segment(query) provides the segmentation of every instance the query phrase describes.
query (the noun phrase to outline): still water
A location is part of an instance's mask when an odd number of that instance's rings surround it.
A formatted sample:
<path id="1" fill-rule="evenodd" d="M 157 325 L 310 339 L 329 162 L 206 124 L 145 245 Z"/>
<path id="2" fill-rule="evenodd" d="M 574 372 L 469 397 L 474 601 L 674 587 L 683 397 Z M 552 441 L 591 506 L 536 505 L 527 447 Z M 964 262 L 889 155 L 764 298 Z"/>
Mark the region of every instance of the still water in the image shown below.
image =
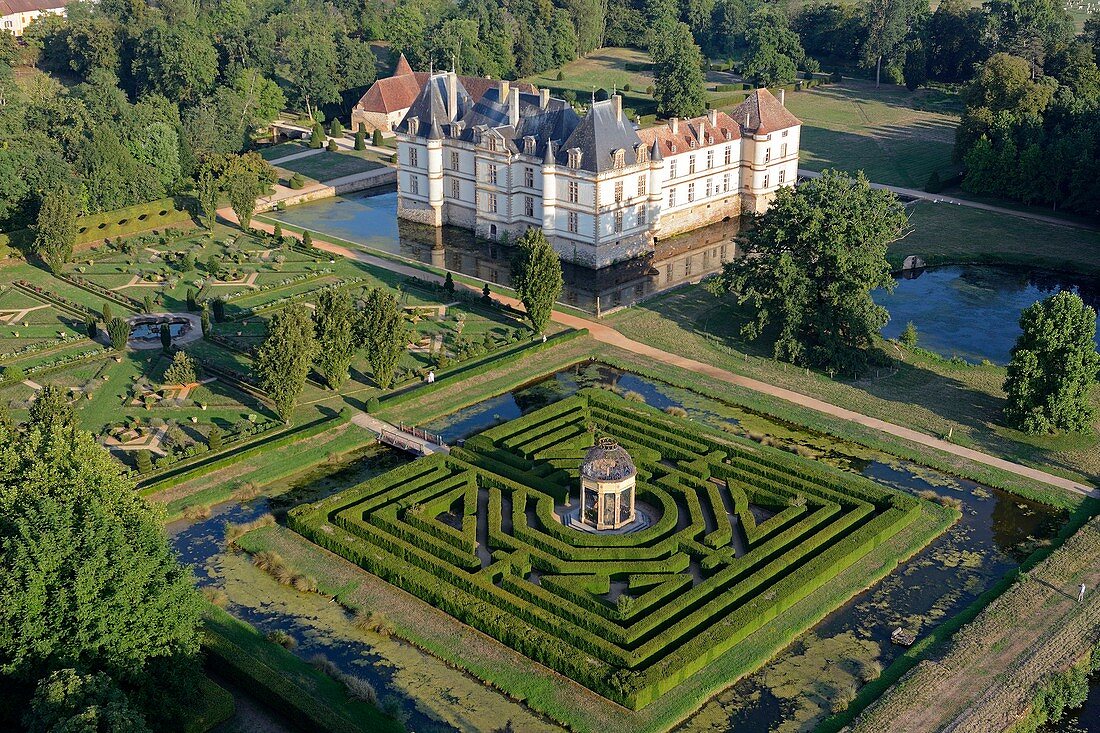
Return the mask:
<path id="1" fill-rule="evenodd" d="M 941 267 L 912 272 L 899 279 L 894 292 L 874 291 L 874 301 L 888 309 L 892 320 L 881 332 L 888 338 L 897 338 L 909 321 L 914 322 L 919 334 L 919 345 L 950 358 L 955 356 L 975 363 L 984 359 L 1004 365 L 1010 360 L 1010 352 L 1020 332 L 1019 319 L 1023 309 L 1062 290 L 1077 292 L 1092 307 L 1100 306 L 1100 284 L 1080 277 L 1070 278 L 1050 273 L 1021 269 L 975 265 Z"/>
<path id="2" fill-rule="evenodd" d="M 1055 534 L 1064 517 L 1050 508 L 830 438 L 805 432 L 686 390 L 594 363 L 570 369 L 422 426 L 454 442 L 593 385 L 638 394 L 651 406 L 683 408 L 690 419 L 727 430 L 767 436 L 811 450 L 817 459 L 907 491 L 929 491 L 961 500 L 964 516 L 952 528 L 883 581 L 853 598 L 759 671 L 709 701 L 681 727 L 680 731 L 805 731 L 826 715 L 833 702 L 895 659 L 902 649 L 888 643 L 891 630 L 903 624 L 922 633 L 961 609 Z M 230 594 L 230 610 L 265 632 L 283 630 L 299 642 L 294 652 L 307 659 L 321 653 L 344 672 L 370 681 L 382 699 L 399 709 L 412 730 L 449 730 L 405 687 L 395 681 L 392 660 L 360 637 L 331 629 L 349 626 L 343 617 L 319 623 L 317 612 L 301 612 L 296 605 L 274 603 L 266 598 L 236 598 L 225 566 L 247 562 L 224 551 L 224 521 L 243 522 L 272 509 L 278 514 L 301 502 L 313 501 L 385 470 L 404 459 L 374 449 L 348 465 L 317 471 L 278 488 L 280 496 L 219 507 L 210 519 L 171 528 L 175 547 L 205 583 L 224 586 Z"/>

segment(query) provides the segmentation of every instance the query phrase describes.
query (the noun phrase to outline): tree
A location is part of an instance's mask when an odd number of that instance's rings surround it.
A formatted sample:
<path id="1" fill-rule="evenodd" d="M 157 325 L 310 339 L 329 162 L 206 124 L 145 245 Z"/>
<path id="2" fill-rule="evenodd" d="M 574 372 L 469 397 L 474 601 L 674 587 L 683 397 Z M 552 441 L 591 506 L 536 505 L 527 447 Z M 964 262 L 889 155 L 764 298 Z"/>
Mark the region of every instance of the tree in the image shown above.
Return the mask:
<path id="1" fill-rule="evenodd" d="M 76 207 L 72 198 L 64 189 L 48 191 L 43 200 L 35 227 L 36 232 L 34 244 L 35 250 L 54 274 L 59 273 L 71 257 L 77 234 Z"/>
<path id="2" fill-rule="evenodd" d="M 205 228 L 212 231 L 215 225 L 218 200 L 221 193 L 221 176 L 224 170 L 225 160 L 218 158 L 213 158 L 203 162 L 197 169 L 195 190 L 197 200 Z"/>
<path id="3" fill-rule="evenodd" d="M 1090 391 L 1100 369 L 1100 357 L 1095 350 L 1096 312 L 1073 293 L 1064 291 L 1025 308 L 1019 320 L 1022 332 L 1014 346 L 1004 386 L 1007 397 L 1004 417 L 1011 426 L 1029 433 L 1090 432 L 1096 416 L 1090 400 Z"/>
<path id="4" fill-rule="evenodd" d="M 212 451 L 217 451 L 222 449 L 223 445 L 223 435 L 221 430 L 217 424 L 211 424 L 211 426 L 207 436 L 207 442 L 208 448 Z"/>
<path id="5" fill-rule="evenodd" d="M 269 395 L 280 418 L 289 423 L 297 399 L 304 388 L 317 348 L 312 320 L 308 310 L 299 303 L 279 311 L 273 316 L 269 326 L 269 334 L 257 352 L 255 366 L 262 387 Z"/>
<path id="6" fill-rule="evenodd" d="M 365 133 L 361 130 L 357 130 L 355 134 L 354 150 L 361 151 L 366 149 Z"/>
<path id="7" fill-rule="evenodd" d="M 109 302 L 104 302 L 103 307 L 101 311 L 101 317 L 104 323 L 107 324 L 113 319 L 113 312 L 111 306 Z"/>
<path id="8" fill-rule="evenodd" d="M 170 329 L 170 325 L 166 323 L 161 323 L 159 330 L 159 334 L 162 345 L 162 348 L 165 353 L 169 353 L 171 350 L 172 338 Z"/>
<path id="9" fill-rule="evenodd" d="M 668 32 L 654 33 L 650 47 L 650 52 L 653 59 L 654 87 L 654 96 L 658 104 L 658 113 L 667 116 L 692 117 L 703 113 L 705 106 L 704 76 L 702 70 L 702 54 L 692 38 L 690 29 L 686 24 L 676 23 L 667 29 Z"/>
<path id="10" fill-rule="evenodd" d="M 349 295 L 346 290 L 330 290 L 323 291 L 318 299 L 314 316 L 315 334 L 319 346 L 315 362 L 317 369 L 332 389 L 339 389 L 348 376 L 348 369 L 359 344 L 356 331 L 356 315 Z"/>
<path id="11" fill-rule="evenodd" d="M 195 362 L 185 351 L 177 351 L 174 355 L 171 363 L 165 371 L 163 378 L 164 383 L 170 385 L 187 385 L 196 382 L 197 376 Z"/>
<path id="12" fill-rule="evenodd" d="M 136 470 L 140 473 L 149 473 L 153 468 L 150 450 L 142 449 L 137 451 L 135 456 Z"/>
<path id="13" fill-rule="evenodd" d="M 381 288 L 373 288 L 366 294 L 365 301 L 364 316 L 361 324 L 362 338 L 376 383 L 383 389 L 388 389 L 392 384 L 397 364 L 405 348 L 406 337 L 402 313 L 396 298 L 392 293 Z"/>
<path id="14" fill-rule="evenodd" d="M 513 285 L 523 304 L 536 333 L 542 333 L 550 320 L 553 306 L 563 290 L 563 279 L 560 259 L 540 229 L 530 228 L 517 241 L 518 250 L 512 264 L 512 275 Z"/>
<path id="15" fill-rule="evenodd" d="M 142 91 L 160 93 L 171 99 L 194 100 L 211 89 L 217 76 L 219 63 L 217 52 L 209 35 L 190 25 L 181 24 L 155 24 L 142 30 L 136 37 L 137 42 L 134 49 L 133 76 Z"/>
<path id="16" fill-rule="evenodd" d="M 744 76 L 764 86 L 791 82 L 796 78 L 798 67 L 804 62 L 805 54 L 797 34 L 789 28 L 785 13 L 764 5 L 750 17 L 746 39 L 746 50 L 744 58 Z"/>
<path id="17" fill-rule="evenodd" d="M 116 317 L 107 322 L 107 331 L 112 347 L 119 351 L 124 350 L 127 344 L 130 334 L 130 328 L 127 322 L 121 318 Z"/>
<path id="18" fill-rule="evenodd" d="M 286 104 L 286 98 L 281 88 L 274 82 L 266 77 L 257 68 L 242 68 L 236 72 L 232 79 L 231 87 L 239 103 L 240 111 L 237 121 L 238 127 L 243 130 L 250 130 L 259 126 L 268 124 L 277 118 Z"/>
<path id="19" fill-rule="evenodd" d="M 903 208 L 892 192 L 874 190 L 861 172 L 855 179 L 837 171 L 828 171 L 798 187 L 780 189 L 773 204 L 744 237 L 744 257 L 726 265 L 710 286 L 715 293 L 735 293 L 739 303 L 749 303 L 755 312 L 753 319 L 742 327 L 742 335 L 755 341 L 768 330 L 776 329 L 774 356 L 800 364 L 855 375 L 865 370 L 874 336 L 890 318 L 884 308 L 874 303 L 869 292 L 877 288 L 892 289 L 894 282 L 885 254 L 888 245 L 900 236 L 907 222 Z"/>
<path id="20" fill-rule="evenodd" d="M 160 517 L 139 497 L 121 465 L 96 443 L 91 434 L 57 425 L 31 424 L 23 432 L 4 428 L 0 440 L 0 672 L 23 683 L 32 683 L 59 669 L 74 668 L 89 673 L 102 672 L 133 686 L 143 686 L 155 668 L 167 665 L 183 670 L 185 660 L 198 654 L 200 601 L 189 569 L 181 566 L 168 542 Z"/>
<path id="21" fill-rule="evenodd" d="M 449 297 L 453 297 L 455 293 L 455 285 L 452 273 L 447 270 L 443 287 L 448 296 Z"/>
<path id="22" fill-rule="evenodd" d="M 203 301 L 200 319 L 202 333 L 204 338 L 208 337 L 211 332 L 211 310 L 209 301 Z"/>
<path id="23" fill-rule="evenodd" d="M 893 53 L 900 45 L 904 39 L 908 30 L 907 8 L 904 0 L 868 0 L 865 5 L 866 21 L 868 32 L 861 54 L 866 65 L 874 64 L 876 71 L 876 86 L 880 85 L 882 62 L 883 58 Z"/>
<path id="24" fill-rule="evenodd" d="M 927 51 L 930 77 L 938 81 L 961 82 L 972 77 L 976 66 L 983 61 L 988 54 L 983 39 L 986 29 L 986 16 L 980 9 L 971 7 L 965 0 L 942 0 L 929 21 L 926 37 L 928 46 Z"/>
<path id="25" fill-rule="evenodd" d="M 59 386 L 46 384 L 37 392 L 28 412 L 29 422 L 46 430 L 50 430 L 54 427 L 67 428 L 72 427 L 75 421 L 75 412 L 65 392 Z"/>
<path id="26" fill-rule="evenodd" d="M 38 684 L 23 721 L 28 733 L 60 733 L 67 730 L 75 733 L 79 731 L 117 733 L 148 733 L 150 730 L 140 712 L 134 709 L 126 696 L 114 681 L 105 673 L 81 674 L 72 669 L 62 669 L 52 673 Z"/>
<path id="27" fill-rule="evenodd" d="M 256 152 L 250 152 L 241 155 L 233 156 L 228 161 L 223 175 L 224 187 L 228 195 L 231 206 L 243 229 L 248 229 L 258 199 L 278 178 L 275 169 Z"/>
<path id="28" fill-rule="evenodd" d="M 372 135 L 372 144 L 376 147 L 382 147 L 384 144 L 384 139 L 381 130 L 376 128 Z"/>
<path id="29" fill-rule="evenodd" d="M 912 321 L 909 321 L 901 334 L 899 339 L 902 345 L 907 348 L 911 349 L 917 346 L 919 338 L 919 334 L 915 325 Z"/>

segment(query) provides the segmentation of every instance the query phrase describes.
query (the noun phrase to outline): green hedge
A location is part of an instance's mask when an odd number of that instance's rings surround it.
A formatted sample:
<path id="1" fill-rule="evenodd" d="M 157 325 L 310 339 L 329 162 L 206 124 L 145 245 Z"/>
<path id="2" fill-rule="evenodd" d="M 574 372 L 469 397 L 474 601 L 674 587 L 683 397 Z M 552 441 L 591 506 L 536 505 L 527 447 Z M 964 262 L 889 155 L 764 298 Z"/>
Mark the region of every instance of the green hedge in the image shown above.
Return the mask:
<path id="1" fill-rule="evenodd" d="M 168 198 L 98 214 L 94 214 L 78 218 L 77 244 L 81 244 L 121 236 L 126 236 L 151 229 L 177 225 L 192 221 L 192 216 L 182 200 Z"/>

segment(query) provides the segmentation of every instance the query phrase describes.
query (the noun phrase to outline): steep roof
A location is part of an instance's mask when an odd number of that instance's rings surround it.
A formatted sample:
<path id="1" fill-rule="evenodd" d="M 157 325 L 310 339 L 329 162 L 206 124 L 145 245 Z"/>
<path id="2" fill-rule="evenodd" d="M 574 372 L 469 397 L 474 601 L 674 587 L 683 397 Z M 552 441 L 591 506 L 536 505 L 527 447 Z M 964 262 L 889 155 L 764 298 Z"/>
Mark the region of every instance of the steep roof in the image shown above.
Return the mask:
<path id="1" fill-rule="evenodd" d="M 414 72 L 405 55 L 401 54 L 393 75 L 385 78 L 376 80 L 358 102 L 358 106 L 366 111 L 386 114 L 409 109 L 422 91 L 431 76 L 428 72 Z M 500 82 L 486 77 L 458 76 L 460 80 L 471 98 L 476 102 L 489 90 L 496 87 Z M 513 83 L 525 92 L 536 92 L 535 87 L 527 83 Z M 20 1 L 58 1 L 56 0 L 16 0 Z M 1 4 L 10 0 L 0 0 Z"/>
<path id="2" fill-rule="evenodd" d="M 67 6 L 71 0 L 0 0 L 0 16 L 5 16 L 36 11 L 41 12 L 51 10 L 56 10 Z"/>
<path id="3" fill-rule="evenodd" d="M 713 145 L 717 145 L 741 138 L 741 130 L 734 118 L 723 112 L 715 112 L 712 120 L 710 114 L 695 118 L 678 120 L 675 133 L 671 123 L 639 130 L 639 136 L 647 145 L 660 152 L 662 158 L 670 155 L 683 153 L 692 149 L 701 149 Z M 662 159 L 651 153 L 653 159 Z"/>
<path id="4" fill-rule="evenodd" d="M 638 151 L 642 142 L 633 124 L 621 110 L 616 114 L 616 99 L 612 99 L 593 103 L 588 112 L 557 151 L 559 162 L 567 162 L 569 150 L 576 148 L 581 151 L 580 169 L 600 173 L 613 167 L 613 151 L 624 150 L 624 166 L 638 163 Z"/>
<path id="5" fill-rule="evenodd" d="M 781 104 L 767 88 L 760 88 L 752 92 L 745 100 L 730 111 L 730 116 L 735 120 L 746 130 L 750 130 L 757 134 L 765 134 L 792 127 L 798 126 L 803 123 Z"/>
<path id="6" fill-rule="evenodd" d="M 392 76 L 402 76 L 414 73 L 404 53 L 401 53 L 394 72 Z"/>
<path id="7" fill-rule="evenodd" d="M 433 140 L 442 137 L 441 127 L 456 119 L 461 119 L 473 108 L 473 101 L 460 81 L 457 85 L 455 99 L 456 106 L 454 110 L 449 109 L 449 104 L 446 74 L 437 74 L 429 79 L 412 103 L 404 117 L 396 129 L 403 132 L 408 131 L 408 121 L 413 118 L 417 118 L 419 125 L 419 134 L 425 136 L 431 135 Z"/>

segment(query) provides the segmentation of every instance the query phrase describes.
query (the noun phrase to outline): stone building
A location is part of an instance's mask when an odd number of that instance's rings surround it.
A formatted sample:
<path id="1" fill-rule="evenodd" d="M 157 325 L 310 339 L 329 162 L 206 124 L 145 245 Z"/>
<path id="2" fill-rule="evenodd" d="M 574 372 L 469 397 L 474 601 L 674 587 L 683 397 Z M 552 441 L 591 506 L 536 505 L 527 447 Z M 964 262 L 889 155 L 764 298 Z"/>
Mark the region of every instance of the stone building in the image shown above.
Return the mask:
<path id="1" fill-rule="evenodd" d="M 598 530 L 612 530 L 619 529 L 634 522 L 636 516 L 635 499 L 637 471 L 629 454 L 610 437 L 602 437 L 587 453 L 580 469 L 580 518 L 583 523 Z"/>
<path id="2" fill-rule="evenodd" d="M 0 0 L 0 27 L 16 36 L 21 36 L 30 23 L 43 14 L 65 15 L 66 7 L 70 0 Z"/>
<path id="3" fill-rule="evenodd" d="M 640 130 L 624 114 L 621 95 L 592 105 L 582 118 L 566 101 L 550 97 L 548 91 L 528 92 L 502 80 L 476 101 L 453 72 L 432 75 L 396 129 L 398 140 L 398 216 L 433 226 L 452 225 L 468 228 L 489 240 L 514 239 L 531 227 L 540 227 L 563 259 L 597 268 L 651 251 L 657 239 L 766 208 L 779 188 L 796 183 L 800 123 L 770 91 L 760 88 L 728 113 L 713 111 L 695 119 L 671 119 L 664 125 Z"/>

